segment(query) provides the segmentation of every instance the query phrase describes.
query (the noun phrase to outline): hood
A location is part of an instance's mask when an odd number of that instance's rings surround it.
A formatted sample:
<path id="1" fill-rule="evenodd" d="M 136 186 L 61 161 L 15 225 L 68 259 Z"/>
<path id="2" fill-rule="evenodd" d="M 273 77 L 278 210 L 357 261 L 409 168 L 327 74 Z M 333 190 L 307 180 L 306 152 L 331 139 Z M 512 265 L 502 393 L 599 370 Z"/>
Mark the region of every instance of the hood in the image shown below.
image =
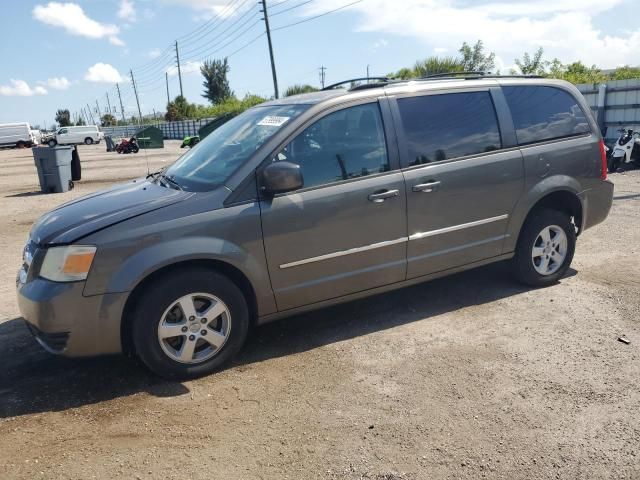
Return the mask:
<path id="1" fill-rule="evenodd" d="M 64 244 L 73 242 L 91 233 L 139 215 L 171 205 L 191 197 L 192 193 L 167 188 L 142 179 L 138 179 L 131 182 L 93 193 L 62 205 L 41 217 L 33 226 L 30 233 L 32 241 L 40 245 L 51 244 Z"/>

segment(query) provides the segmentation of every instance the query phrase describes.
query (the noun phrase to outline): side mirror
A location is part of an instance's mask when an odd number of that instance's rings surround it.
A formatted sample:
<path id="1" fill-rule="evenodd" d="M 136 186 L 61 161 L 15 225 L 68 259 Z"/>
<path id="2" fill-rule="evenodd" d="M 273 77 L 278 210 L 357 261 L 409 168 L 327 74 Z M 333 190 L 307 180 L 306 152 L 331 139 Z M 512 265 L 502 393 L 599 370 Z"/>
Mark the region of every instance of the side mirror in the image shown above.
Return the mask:
<path id="1" fill-rule="evenodd" d="M 301 170 L 299 165 L 289 162 L 283 161 L 279 161 L 270 164 L 262 171 L 262 188 L 264 192 L 274 195 L 279 193 L 283 193 L 293 191 L 302 188 L 304 184 Z"/>

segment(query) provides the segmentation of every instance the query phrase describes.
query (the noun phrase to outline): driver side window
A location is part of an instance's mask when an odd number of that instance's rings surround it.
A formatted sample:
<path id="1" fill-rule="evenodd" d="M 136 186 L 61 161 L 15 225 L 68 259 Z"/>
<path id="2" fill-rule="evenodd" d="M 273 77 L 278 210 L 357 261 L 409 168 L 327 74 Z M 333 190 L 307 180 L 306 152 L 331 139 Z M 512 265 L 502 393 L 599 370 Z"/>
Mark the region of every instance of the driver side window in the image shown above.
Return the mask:
<path id="1" fill-rule="evenodd" d="M 306 129 L 287 145 L 276 157 L 276 161 L 288 161 L 300 165 L 303 176 L 305 188 L 322 185 L 389 171 L 389 164 L 382 121 L 378 102 L 347 108 L 327 115 Z"/>

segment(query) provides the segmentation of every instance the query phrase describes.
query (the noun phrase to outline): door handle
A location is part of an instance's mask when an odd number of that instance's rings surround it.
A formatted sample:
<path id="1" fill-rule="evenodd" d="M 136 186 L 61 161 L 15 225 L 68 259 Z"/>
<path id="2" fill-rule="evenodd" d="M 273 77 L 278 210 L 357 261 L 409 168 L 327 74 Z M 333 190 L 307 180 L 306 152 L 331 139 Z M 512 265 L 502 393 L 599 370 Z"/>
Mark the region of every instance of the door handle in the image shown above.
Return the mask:
<path id="1" fill-rule="evenodd" d="M 439 187 L 441 183 L 440 181 L 433 181 L 425 183 L 417 184 L 412 187 L 413 192 L 418 192 L 431 193 L 437 190 Z"/>
<path id="2" fill-rule="evenodd" d="M 386 190 L 378 191 L 373 193 L 368 196 L 368 200 L 377 203 L 383 203 L 386 199 L 398 196 L 399 194 L 399 190 L 395 190 Z"/>

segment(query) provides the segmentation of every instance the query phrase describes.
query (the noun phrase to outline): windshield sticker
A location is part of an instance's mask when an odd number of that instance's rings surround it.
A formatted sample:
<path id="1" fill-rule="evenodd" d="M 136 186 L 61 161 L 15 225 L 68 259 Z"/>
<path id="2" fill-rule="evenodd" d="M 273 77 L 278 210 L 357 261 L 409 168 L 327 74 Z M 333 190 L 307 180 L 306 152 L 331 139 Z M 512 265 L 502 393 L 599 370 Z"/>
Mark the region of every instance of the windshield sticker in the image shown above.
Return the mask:
<path id="1" fill-rule="evenodd" d="M 275 116 L 266 116 L 256 125 L 262 126 L 266 126 L 279 127 L 285 124 L 291 117 Z"/>

